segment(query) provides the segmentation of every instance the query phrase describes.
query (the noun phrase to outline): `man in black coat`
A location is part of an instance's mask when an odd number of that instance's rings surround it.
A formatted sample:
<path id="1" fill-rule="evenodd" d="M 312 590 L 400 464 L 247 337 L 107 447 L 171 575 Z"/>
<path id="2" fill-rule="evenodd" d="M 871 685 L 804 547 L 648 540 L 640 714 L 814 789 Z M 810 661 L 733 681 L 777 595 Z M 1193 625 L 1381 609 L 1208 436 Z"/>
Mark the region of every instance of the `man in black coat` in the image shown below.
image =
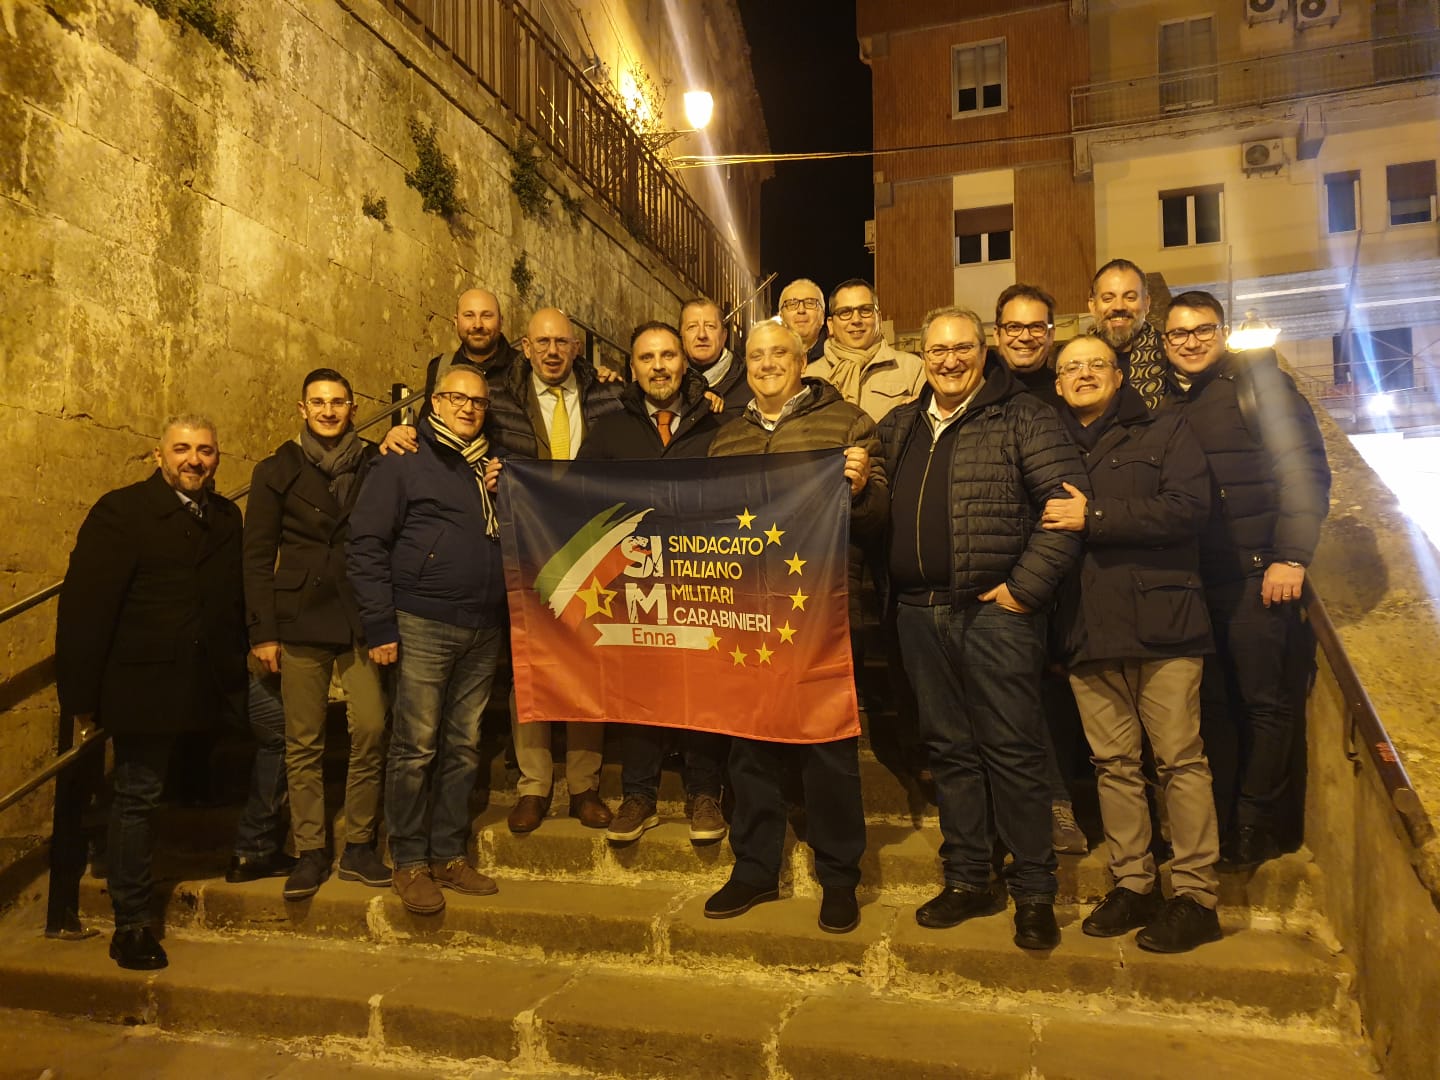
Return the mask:
<path id="1" fill-rule="evenodd" d="M 1057 615 L 1061 653 L 1091 747 L 1114 888 L 1081 925 L 1087 935 L 1111 938 L 1142 926 L 1136 944 L 1149 951 L 1180 952 L 1221 937 L 1216 913 L 1218 836 L 1210 772 L 1200 735 L 1199 692 L 1204 655 L 1213 649 L 1198 568 L 1198 535 L 1209 509 L 1209 479 L 1204 452 L 1178 412 L 1151 413 L 1119 367 L 1113 350 L 1098 337 L 1073 338 L 1058 355 L 1057 388 L 1067 407 L 1061 417 L 1082 454 L 1094 493 L 1088 499 L 1076 489 L 1047 503 L 1041 526 L 1084 536 L 1087 545 L 1081 563 L 1061 587 Z M 1141 766 L 1142 737 L 1149 735 L 1175 852 L 1171 867 L 1172 899 L 1163 902 L 1151 846 L 1150 816 Z"/>
<path id="2" fill-rule="evenodd" d="M 350 739 L 344 810 L 344 849 L 339 868 L 340 877 L 378 887 L 389 886 L 392 876 L 374 849 L 384 769 L 384 736 L 387 707 L 379 669 L 369 657 L 358 610 L 346 573 L 345 552 L 350 513 L 378 451 L 353 431 L 354 398 L 349 382 L 337 371 L 320 367 L 304 377 L 299 411 L 303 420 L 298 437 L 283 444 L 254 468 L 244 531 L 245 592 L 252 655 L 270 677 L 283 673 L 280 688 L 284 709 L 285 755 L 293 834 L 298 860 L 282 891 L 287 901 L 312 897 L 329 875 L 322 766 L 330 682 L 336 669 L 345 692 Z"/>
<path id="3" fill-rule="evenodd" d="M 186 414 L 167 420 L 155 453 L 158 469 L 149 479 L 105 494 L 91 510 L 80 529 L 59 599 L 56 639 L 56 679 L 62 712 L 82 726 L 101 725 L 113 735 L 114 765 L 108 848 L 109 880 L 116 929 L 109 952 L 121 967 L 146 970 L 164 967 L 169 961 L 150 929 L 152 821 L 176 739 L 184 733 L 206 730 L 228 711 L 241 709 L 246 680 L 240 510 L 211 489 L 220 454 L 213 423 L 202 417 Z"/>
<path id="4" fill-rule="evenodd" d="M 690 299 L 682 305 L 679 326 L 686 358 L 691 368 L 704 377 L 710 390 L 724 401 L 724 418 L 728 420 L 741 414 L 753 396 L 748 385 L 743 357 L 728 347 L 729 332 L 723 320 L 723 313 L 715 301 L 703 296 Z"/>
<path id="5" fill-rule="evenodd" d="M 688 366 L 679 331 L 664 322 L 648 322 L 636 327 L 631 338 L 631 368 L 634 379 L 620 394 L 622 411 L 603 417 L 589 433 L 576 459 L 580 460 L 655 460 L 705 456 L 720 425 L 707 395 L 711 384 Z M 724 838 L 727 828 L 719 804 L 728 738 L 714 733 L 630 724 L 621 726 L 622 802 L 605 834 L 612 843 L 629 843 L 660 823 L 656 811 L 661 770 L 667 738 L 674 736 L 683 756 L 691 842 L 706 843 Z"/>
<path id="6" fill-rule="evenodd" d="M 1273 351 L 1228 352 L 1222 304 L 1207 292 L 1187 292 L 1172 299 L 1163 339 L 1171 367 L 1168 401 L 1182 411 L 1206 453 L 1212 484 L 1211 512 L 1200 536 L 1200 566 L 1216 640 L 1216 654 L 1207 666 L 1202 687 L 1202 733 L 1212 766 L 1224 859 L 1233 866 L 1251 867 L 1280 853 L 1280 828 L 1296 795 L 1294 767 L 1297 735 L 1303 728 L 1303 704 L 1290 694 L 1293 666 L 1314 650 L 1298 617 L 1307 567 L 1313 558 L 1328 507 L 1330 475 L 1323 438 L 1310 405 L 1278 365 Z"/>
<path id="7" fill-rule="evenodd" d="M 1023 390 L 1002 363 L 986 359 L 982 321 L 974 312 L 951 307 L 930 312 L 921 331 L 928 386 L 917 401 L 895 408 L 880 425 L 879 435 L 891 493 L 889 576 L 904 667 L 917 696 L 922 737 L 928 747 L 940 813 L 945 889 L 915 912 L 920 925 L 938 929 L 999 910 L 989 884 L 995 830 L 1013 855 L 1008 884 L 1016 903 L 1015 942 L 1022 948 L 1049 949 L 1060 942 L 1053 909 L 1057 860 L 1052 844 L 1050 786 L 1046 778 L 1046 736 L 1038 689 L 1045 658 L 1045 615 L 1056 589 L 1080 555 L 1080 538 L 1038 528 L 1044 501 L 1063 492 L 1065 483 L 1088 490 L 1084 469 L 1054 410 Z"/>

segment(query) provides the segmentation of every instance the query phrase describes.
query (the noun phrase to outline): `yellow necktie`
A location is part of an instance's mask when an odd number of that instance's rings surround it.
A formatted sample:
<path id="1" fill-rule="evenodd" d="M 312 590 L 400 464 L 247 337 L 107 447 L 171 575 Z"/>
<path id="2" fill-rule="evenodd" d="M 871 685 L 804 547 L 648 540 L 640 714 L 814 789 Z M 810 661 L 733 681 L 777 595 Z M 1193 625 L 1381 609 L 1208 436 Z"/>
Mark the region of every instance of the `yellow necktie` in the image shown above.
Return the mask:
<path id="1" fill-rule="evenodd" d="M 552 460 L 567 460 L 571 457 L 570 446 L 570 424 L 562 388 L 558 387 L 549 387 L 548 392 L 554 395 L 556 401 L 552 417 L 550 437 L 551 455 Z"/>

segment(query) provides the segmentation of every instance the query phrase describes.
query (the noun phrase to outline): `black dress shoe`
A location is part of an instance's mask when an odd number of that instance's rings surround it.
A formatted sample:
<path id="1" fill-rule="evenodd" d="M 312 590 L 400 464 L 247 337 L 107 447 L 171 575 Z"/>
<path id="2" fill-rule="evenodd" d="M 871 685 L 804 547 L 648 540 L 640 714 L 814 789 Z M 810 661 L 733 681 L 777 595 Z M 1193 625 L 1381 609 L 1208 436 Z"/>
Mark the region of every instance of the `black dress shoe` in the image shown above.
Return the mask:
<path id="1" fill-rule="evenodd" d="M 973 891 L 947 885 L 939 894 L 918 908 L 915 914 L 917 923 L 923 927 L 939 929 L 950 928 L 970 918 L 995 914 L 1003 909 L 1003 905 L 991 891 Z"/>
<path id="2" fill-rule="evenodd" d="M 1252 870 L 1264 862 L 1277 857 L 1281 852 L 1278 843 L 1269 829 L 1261 826 L 1239 826 L 1231 837 L 1221 845 L 1220 868 L 1234 870 Z"/>
<path id="3" fill-rule="evenodd" d="M 225 874 L 225 880 L 230 883 L 240 883 L 272 877 L 288 876 L 297 864 L 297 859 L 282 852 L 275 852 L 268 855 L 260 856 L 233 855 Z"/>
<path id="4" fill-rule="evenodd" d="M 1044 902 L 1018 903 L 1014 921 L 1015 928 L 1014 941 L 1018 947 L 1034 950 L 1046 950 L 1055 948 L 1060 942 L 1060 932 L 1054 915 L 1053 904 Z"/>
<path id="5" fill-rule="evenodd" d="M 778 899 L 778 887 L 765 888 L 749 885 L 732 879 L 705 901 L 704 917 L 716 919 L 734 917 L 745 913 L 757 904 Z"/>
<path id="6" fill-rule="evenodd" d="M 166 968 L 169 960 L 164 950 L 155 938 L 148 926 L 117 928 L 110 944 L 110 955 L 121 968 L 136 970 L 154 970 Z"/>
<path id="7" fill-rule="evenodd" d="M 1118 936 L 1146 925 L 1158 914 L 1163 899 L 1156 888 L 1149 893 L 1141 894 L 1117 885 L 1104 899 L 1082 922 L 1082 932 L 1089 936 L 1104 937 Z"/>
<path id="8" fill-rule="evenodd" d="M 848 933 L 856 928 L 860 920 L 859 907 L 853 887 L 831 887 L 823 889 L 818 925 L 821 930 L 830 933 L 839 934 Z"/>

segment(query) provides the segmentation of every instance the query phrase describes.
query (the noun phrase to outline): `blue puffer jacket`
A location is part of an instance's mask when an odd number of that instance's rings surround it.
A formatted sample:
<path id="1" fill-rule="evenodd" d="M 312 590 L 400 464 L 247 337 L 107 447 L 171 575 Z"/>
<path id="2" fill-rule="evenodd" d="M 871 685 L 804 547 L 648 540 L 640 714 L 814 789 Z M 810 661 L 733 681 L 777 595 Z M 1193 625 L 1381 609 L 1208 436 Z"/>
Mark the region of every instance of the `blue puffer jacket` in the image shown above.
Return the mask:
<path id="1" fill-rule="evenodd" d="M 475 473 L 458 452 L 438 444 L 428 423 L 418 426 L 419 452 L 382 457 L 368 475 L 350 517 L 350 535 L 346 546 L 348 577 L 358 604 L 367 643 L 372 647 L 399 641 L 395 610 L 466 628 L 504 625 L 506 610 L 500 544 L 486 537 L 484 510 Z"/>

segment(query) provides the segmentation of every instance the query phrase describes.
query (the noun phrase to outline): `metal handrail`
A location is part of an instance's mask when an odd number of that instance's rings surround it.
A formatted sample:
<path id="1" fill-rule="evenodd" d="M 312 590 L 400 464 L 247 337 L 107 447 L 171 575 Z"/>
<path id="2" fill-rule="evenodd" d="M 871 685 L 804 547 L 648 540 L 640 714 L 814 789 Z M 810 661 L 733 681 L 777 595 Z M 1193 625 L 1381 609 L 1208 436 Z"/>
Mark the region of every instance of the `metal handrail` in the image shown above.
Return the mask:
<path id="1" fill-rule="evenodd" d="M 96 744 L 104 742 L 109 736 L 104 728 L 95 728 L 87 732 L 76 745 L 59 755 L 43 768 L 25 780 L 14 789 L 0 797 L 0 811 L 3 811 L 64 771 L 74 761 Z"/>

